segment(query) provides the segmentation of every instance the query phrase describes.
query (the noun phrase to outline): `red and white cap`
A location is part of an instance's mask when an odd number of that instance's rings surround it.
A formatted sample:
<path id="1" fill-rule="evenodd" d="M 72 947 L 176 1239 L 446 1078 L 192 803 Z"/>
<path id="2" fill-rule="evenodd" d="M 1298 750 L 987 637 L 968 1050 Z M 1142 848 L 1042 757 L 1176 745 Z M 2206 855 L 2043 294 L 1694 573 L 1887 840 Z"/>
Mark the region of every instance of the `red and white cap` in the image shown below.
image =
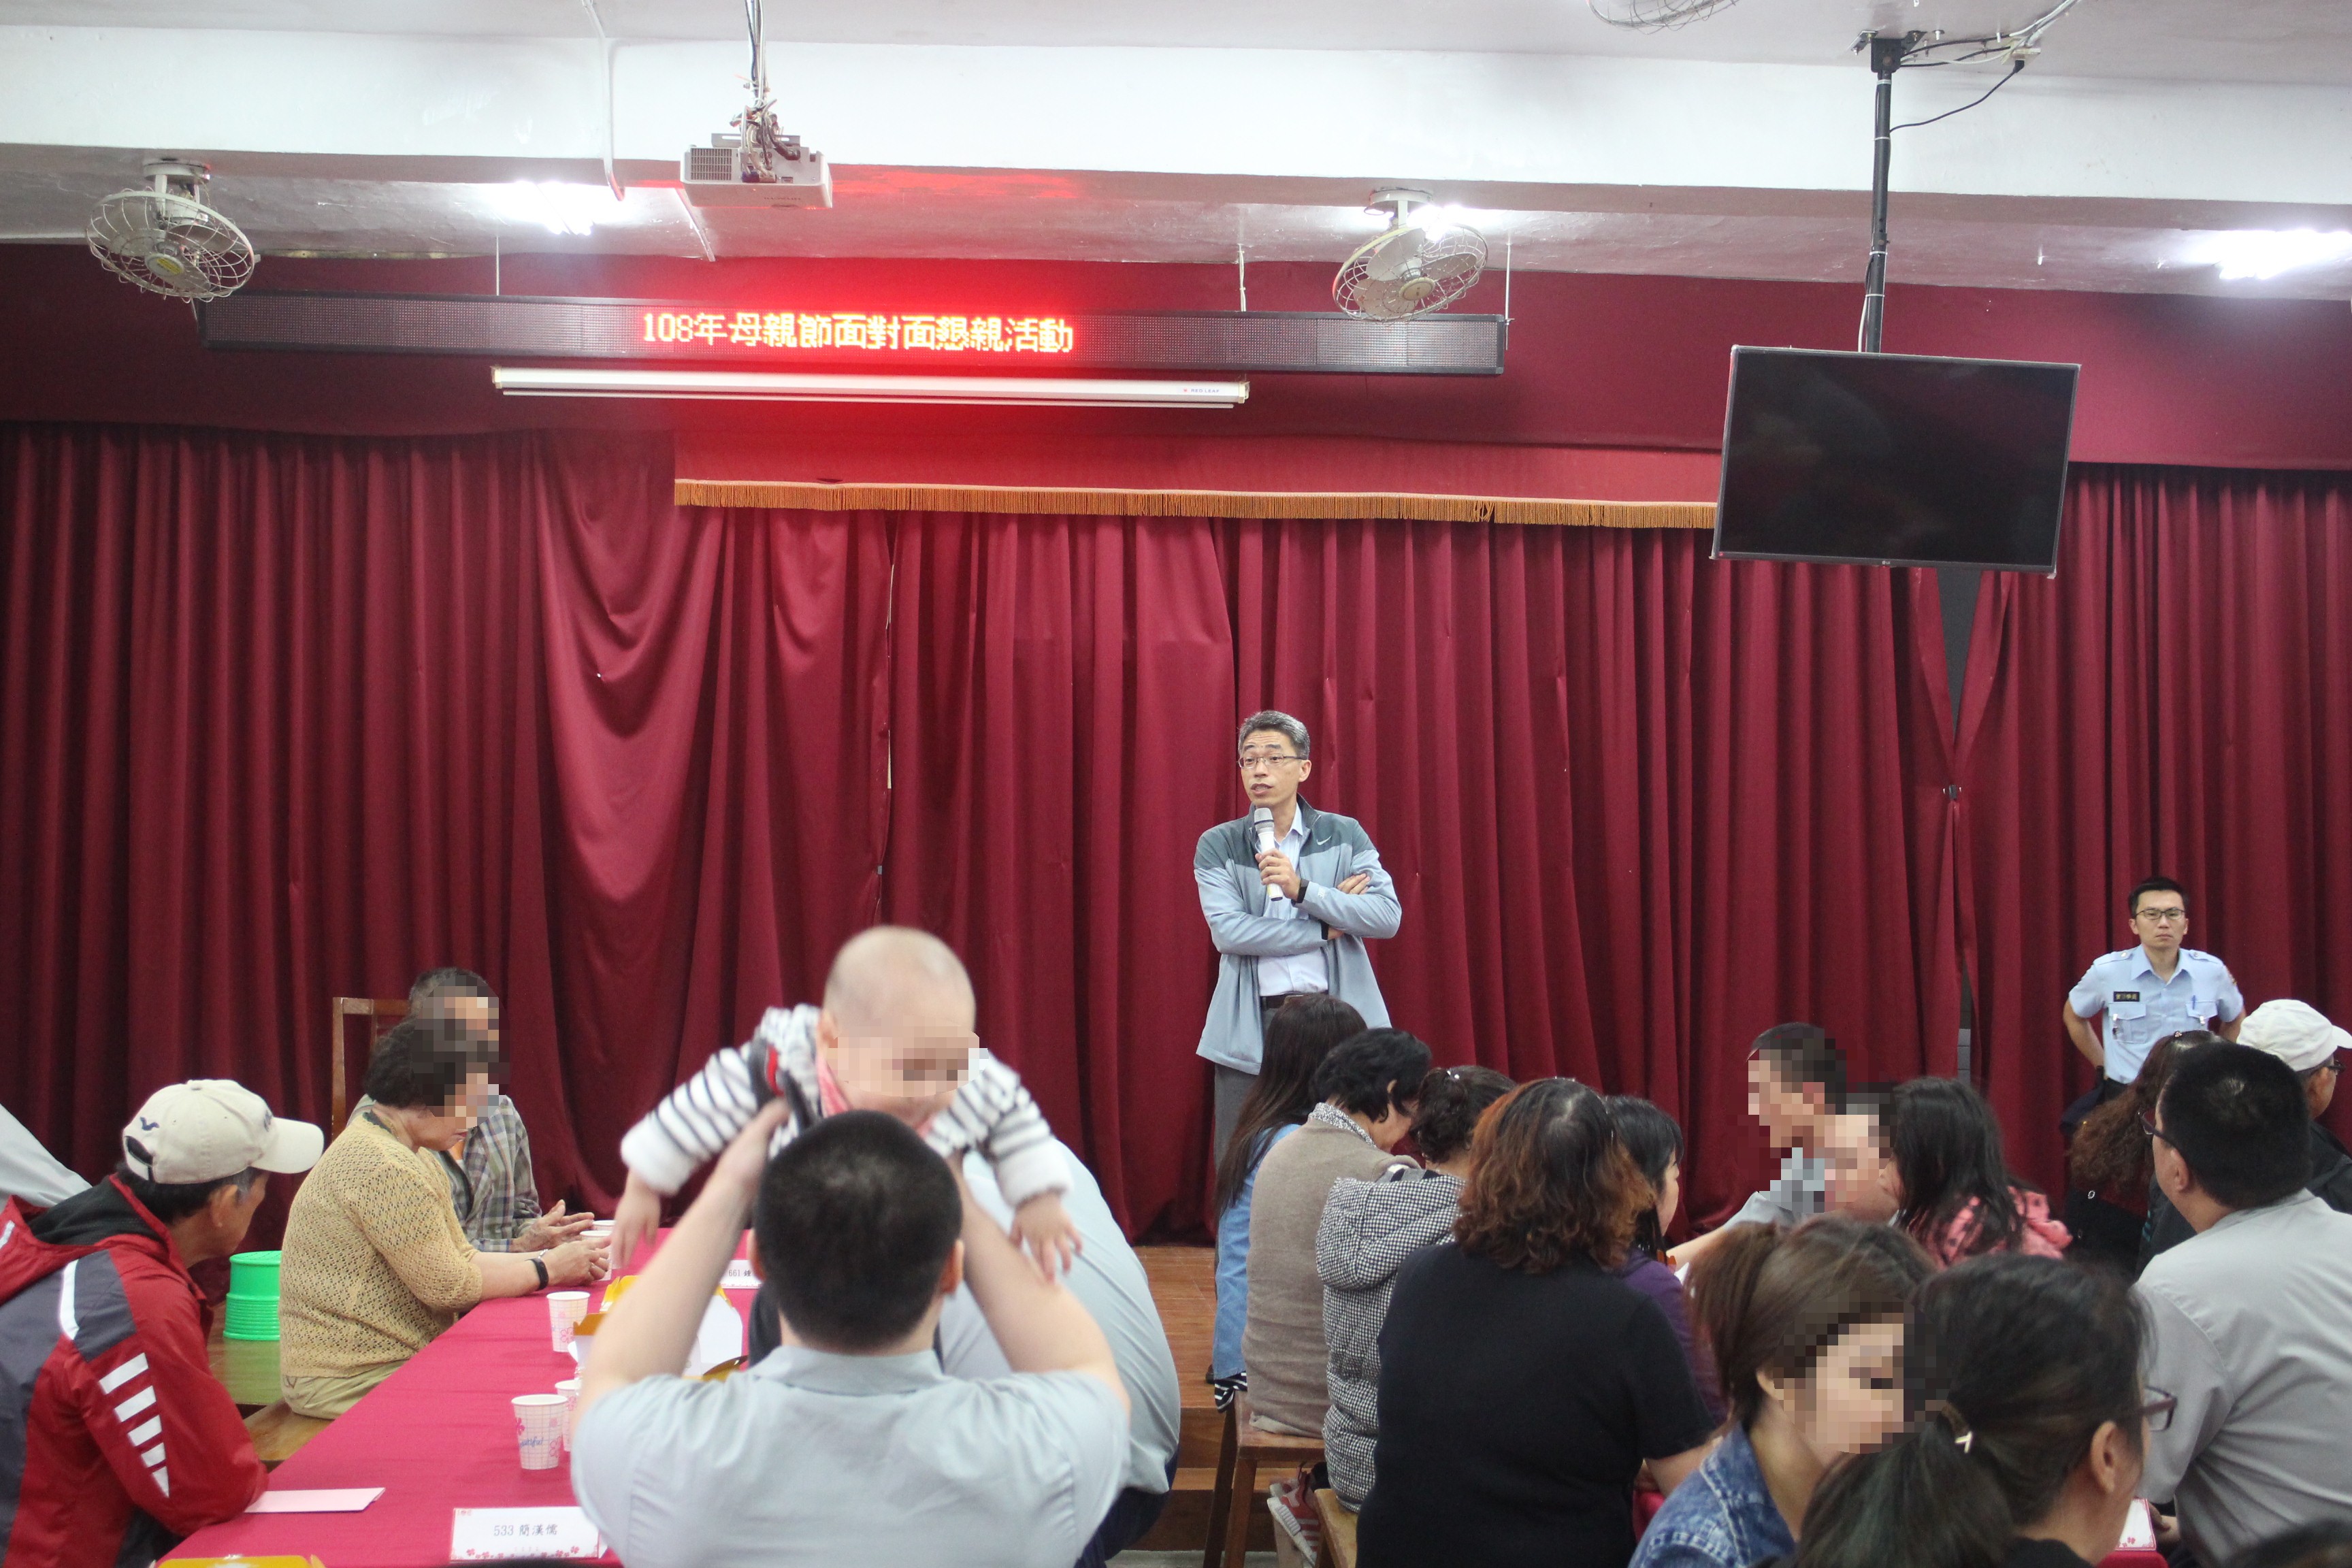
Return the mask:
<path id="1" fill-rule="evenodd" d="M 135 1175 L 163 1185 L 226 1180 L 250 1168 L 286 1174 L 307 1171 L 319 1160 L 326 1143 L 322 1129 L 314 1124 L 275 1117 L 261 1098 L 232 1080 L 194 1080 L 165 1087 L 152 1094 L 122 1131 L 123 1160 Z"/>

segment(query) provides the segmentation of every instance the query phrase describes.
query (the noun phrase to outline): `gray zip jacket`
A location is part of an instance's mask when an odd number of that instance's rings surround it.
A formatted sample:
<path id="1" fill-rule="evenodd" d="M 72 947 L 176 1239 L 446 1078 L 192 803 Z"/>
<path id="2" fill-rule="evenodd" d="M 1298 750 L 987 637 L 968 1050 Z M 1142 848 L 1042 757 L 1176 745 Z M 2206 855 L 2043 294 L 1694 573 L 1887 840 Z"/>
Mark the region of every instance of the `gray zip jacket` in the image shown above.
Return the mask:
<path id="1" fill-rule="evenodd" d="M 1385 1027 L 1390 1021 L 1364 941 L 1394 937 L 1401 925 L 1401 909 L 1393 883 L 1362 826 L 1350 816 L 1316 811 L 1302 799 L 1297 805 L 1308 837 L 1297 868 L 1309 885 L 1297 920 L 1269 916 L 1247 816 L 1205 831 L 1196 847 L 1195 875 L 1202 912 L 1222 962 L 1197 1054 L 1217 1064 L 1255 1074 L 1259 1069 L 1263 1045 L 1256 966 L 1258 957 L 1291 955 L 1323 950 L 1328 957 L 1330 994 L 1355 1007 L 1369 1027 Z M 1340 894 L 1336 885 L 1359 871 L 1370 876 L 1370 887 L 1361 894 Z M 1321 933 L 1326 925 L 1335 933 L 1327 944 Z"/>

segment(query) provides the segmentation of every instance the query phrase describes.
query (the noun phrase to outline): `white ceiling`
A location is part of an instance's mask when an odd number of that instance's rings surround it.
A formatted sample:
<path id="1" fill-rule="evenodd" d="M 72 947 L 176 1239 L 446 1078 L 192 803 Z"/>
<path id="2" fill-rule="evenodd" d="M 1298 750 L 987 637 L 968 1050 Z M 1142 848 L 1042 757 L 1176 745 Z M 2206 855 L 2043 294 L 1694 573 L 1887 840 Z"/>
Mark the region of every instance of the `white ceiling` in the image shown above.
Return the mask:
<path id="1" fill-rule="evenodd" d="M 1865 241 L 1870 76 L 1849 49 L 1865 26 L 1979 33 L 2029 21 L 2047 0 L 1755 0 L 1668 33 L 1630 33 L 1598 22 L 1582 0 L 865 0 L 852 7 L 768 4 L 772 70 L 784 121 L 835 161 L 833 211 L 708 215 L 698 236 L 672 189 L 678 150 L 722 126 L 741 102 L 742 13 L 735 0 L 597 0 L 614 48 L 608 132 L 604 63 L 582 0 L 0 0 L 0 239 L 72 240 L 97 196 L 131 183 L 142 155 L 177 152 L 213 163 L 212 199 L 270 253 L 415 254 L 543 250 L 700 255 L 958 256 L 1163 261 L 1338 260 L 1369 232 L 1359 205 L 1375 184 L 1413 183 L 1460 206 L 1522 268 L 1818 279 L 1858 279 Z M 1896 137 L 1894 271 L 1896 281 L 2189 293 L 2352 294 L 2352 257 L 2263 282 L 2222 279 L 2208 259 L 2217 234 L 2234 229 L 2352 229 L 2352 0 L 2084 0 L 2048 32 L 2041 58 L 1980 109 Z M 587 237 L 552 235 L 509 211 L 504 183 L 521 178 L 601 186 L 607 152 L 630 191 Z M 2000 79 L 1998 67 L 1904 72 L 1896 94 L 1906 118 L 1958 107 Z"/>
<path id="2" fill-rule="evenodd" d="M 1634 32 L 1603 24 L 1582 0 L 867 0 L 847 5 L 776 0 L 764 8 L 771 40 L 915 45 L 1386 50 L 1595 55 L 1760 63 L 1835 63 L 1865 28 L 1942 29 L 1959 37 L 2024 24 L 2047 7 L 2048 0 L 1749 0 L 1694 24 L 1661 32 Z M 2343 0 L 2085 0 L 2050 37 L 2064 74 L 2072 76 L 2352 84 L 2352 5 Z M 215 0 L 197 7 L 180 0 L 0 0 L 0 23 L 525 38 L 593 36 L 582 0 Z M 747 37 L 740 0 L 597 0 L 605 30 L 622 39 L 731 40 Z"/>

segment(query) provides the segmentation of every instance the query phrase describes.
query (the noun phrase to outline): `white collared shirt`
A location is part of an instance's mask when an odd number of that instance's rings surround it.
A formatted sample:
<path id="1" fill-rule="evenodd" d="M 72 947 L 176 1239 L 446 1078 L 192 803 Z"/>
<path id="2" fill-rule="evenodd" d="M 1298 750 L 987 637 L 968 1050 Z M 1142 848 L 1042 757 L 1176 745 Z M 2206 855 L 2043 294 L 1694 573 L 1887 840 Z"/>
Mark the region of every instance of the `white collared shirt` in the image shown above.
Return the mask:
<path id="1" fill-rule="evenodd" d="M 1329 990 L 1328 962 L 1322 949 L 1300 954 L 1260 957 L 1256 961 L 1259 995 L 1265 996 L 1301 993 L 1326 993 Z M 1308 841 L 1304 812 L 1295 800 L 1293 825 L 1276 846 L 1297 870 Z M 1278 888 L 1266 887 L 1266 917 L 1276 919 L 1309 919 Z"/>
<path id="2" fill-rule="evenodd" d="M 2244 1005 L 2235 980 L 2222 961 L 2202 951 L 2182 948 L 2171 979 L 2159 982 L 2144 946 L 2107 953 L 2094 962 L 2069 995 L 2068 1006 L 2084 1020 L 2104 1016 L 2105 1072 L 2110 1078 L 2127 1084 L 2136 1079 L 2155 1040 L 2182 1030 L 2210 1028 L 2215 1017 L 2225 1023 L 2240 1017 Z"/>

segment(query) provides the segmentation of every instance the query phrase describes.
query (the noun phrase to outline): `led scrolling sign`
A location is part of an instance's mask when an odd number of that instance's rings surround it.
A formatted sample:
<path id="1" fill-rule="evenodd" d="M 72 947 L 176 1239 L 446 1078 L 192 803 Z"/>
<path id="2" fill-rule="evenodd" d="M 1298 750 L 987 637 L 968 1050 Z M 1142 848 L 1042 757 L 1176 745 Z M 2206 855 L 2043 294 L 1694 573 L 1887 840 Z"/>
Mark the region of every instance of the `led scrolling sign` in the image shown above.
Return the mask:
<path id="1" fill-rule="evenodd" d="M 1076 334 L 1071 320 L 1055 317 L 870 314 L 839 311 L 824 314 L 787 311 L 657 310 L 643 311 L 643 342 L 726 349 L 812 349 L 879 352 L 931 351 L 988 354 L 1067 355 L 1076 348 Z"/>
<path id="2" fill-rule="evenodd" d="M 986 364 L 1003 371 L 1090 368 L 1439 375 L 1501 374 L 1508 326 L 1500 317 L 1444 314 L 1394 323 L 1329 312 L 1076 310 L 986 313 L 786 309 L 741 302 L 546 297 L 373 294 L 247 289 L 203 305 L 199 313 L 203 342 L 212 349 L 390 353 L 542 360 L 733 362 L 743 367 L 851 362 L 879 369 Z"/>

